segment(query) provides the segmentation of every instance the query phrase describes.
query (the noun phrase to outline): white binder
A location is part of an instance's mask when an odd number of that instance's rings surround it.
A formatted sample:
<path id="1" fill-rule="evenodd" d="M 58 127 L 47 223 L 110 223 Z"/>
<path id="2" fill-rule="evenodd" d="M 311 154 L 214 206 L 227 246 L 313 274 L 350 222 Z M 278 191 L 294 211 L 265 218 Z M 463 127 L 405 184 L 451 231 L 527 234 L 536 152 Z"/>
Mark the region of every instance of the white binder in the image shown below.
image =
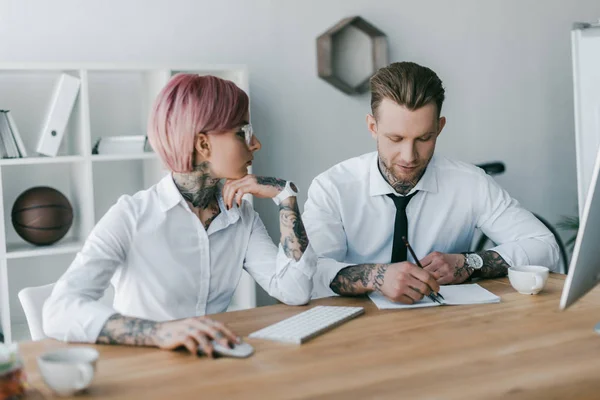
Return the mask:
<path id="1" fill-rule="evenodd" d="M 55 88 L 49 110 L 40 137 L 36 151 L 41 154 L 49 156 L 56 156 L 73 107 L 79 91 L 80 85 L 80 79 L 67 74 L 62 74 L 58 83 Z"/>
<path id="2" fill-rule="evenodd" d="M 15 122 L 13 117 L 12 116 L 8 110 L 6 114 L 8 121 L 9 124 L 16 143 L 21 157 L 27 157 L 27 152 Z"/>

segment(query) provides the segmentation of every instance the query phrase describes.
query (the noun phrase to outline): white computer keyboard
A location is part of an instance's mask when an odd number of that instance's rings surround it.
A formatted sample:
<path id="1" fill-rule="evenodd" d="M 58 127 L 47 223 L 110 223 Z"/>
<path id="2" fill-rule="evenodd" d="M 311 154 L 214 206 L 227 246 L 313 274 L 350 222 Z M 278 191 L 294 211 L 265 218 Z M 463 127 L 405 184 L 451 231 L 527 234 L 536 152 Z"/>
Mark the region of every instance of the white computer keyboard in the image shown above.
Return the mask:
<path id="1" fill-rule="evenodd" d="M 301 344 L 314 337 L 355 317 L 365 312 L 363 307 L 322 306 L 317 306 L 308 310 L 252 333 L 248 336 L 251 338 L 257 338 L 289 343 Z"/>

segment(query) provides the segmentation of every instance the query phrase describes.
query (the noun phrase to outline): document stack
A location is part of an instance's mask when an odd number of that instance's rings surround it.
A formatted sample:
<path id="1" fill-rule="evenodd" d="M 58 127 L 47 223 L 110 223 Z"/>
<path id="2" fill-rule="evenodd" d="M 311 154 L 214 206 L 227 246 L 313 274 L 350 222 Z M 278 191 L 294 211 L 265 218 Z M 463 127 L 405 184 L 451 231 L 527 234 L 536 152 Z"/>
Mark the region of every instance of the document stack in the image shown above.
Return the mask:
<path id="1" fill-rule="evenodd" d="M 17 158 L 28 157 L 23 143 L 14 120 L 9 110 L 0 110 L 0 158 Z"/>

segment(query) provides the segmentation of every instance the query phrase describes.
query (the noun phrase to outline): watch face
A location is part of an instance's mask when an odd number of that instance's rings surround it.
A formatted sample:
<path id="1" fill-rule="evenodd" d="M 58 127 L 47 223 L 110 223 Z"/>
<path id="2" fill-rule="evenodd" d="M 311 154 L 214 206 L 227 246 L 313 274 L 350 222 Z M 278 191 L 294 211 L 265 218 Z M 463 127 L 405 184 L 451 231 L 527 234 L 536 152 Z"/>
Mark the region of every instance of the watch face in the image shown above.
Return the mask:
<path id="1" fill-rule="evenodd" d="M 476 269 L 480 269 L 483 265 L 483 259 L 477 254 L 468 254 L 467 257 L 469 266 Z"/>

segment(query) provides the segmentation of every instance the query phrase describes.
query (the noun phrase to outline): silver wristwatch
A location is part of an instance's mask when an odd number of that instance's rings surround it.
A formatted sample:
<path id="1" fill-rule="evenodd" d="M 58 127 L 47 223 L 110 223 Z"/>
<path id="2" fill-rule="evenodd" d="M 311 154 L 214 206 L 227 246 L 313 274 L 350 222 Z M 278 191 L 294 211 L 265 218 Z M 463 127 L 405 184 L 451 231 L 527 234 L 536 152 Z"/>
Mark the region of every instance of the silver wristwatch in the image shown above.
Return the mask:
<path id="1" fill-rule="evenodd" d="M 472 253 L 466 252 L 465 253 L 461 253 L 464 255 L 465 259 L 465 266 L 471 268 L 475 270 L 480 270 L 483 266 L 483 258 L 476 253 Z"/>
<path id="2" fill-rule="evenodd" d="M 282 201 L 283 201 L 288 198 L 293 196 L 297 196 L 298 192 L 297 188 L 295 184 L 287 180 L 286 185 L 282 191 L 275 197 L 273 199 L 276 205 L 280 205 Z"/>

